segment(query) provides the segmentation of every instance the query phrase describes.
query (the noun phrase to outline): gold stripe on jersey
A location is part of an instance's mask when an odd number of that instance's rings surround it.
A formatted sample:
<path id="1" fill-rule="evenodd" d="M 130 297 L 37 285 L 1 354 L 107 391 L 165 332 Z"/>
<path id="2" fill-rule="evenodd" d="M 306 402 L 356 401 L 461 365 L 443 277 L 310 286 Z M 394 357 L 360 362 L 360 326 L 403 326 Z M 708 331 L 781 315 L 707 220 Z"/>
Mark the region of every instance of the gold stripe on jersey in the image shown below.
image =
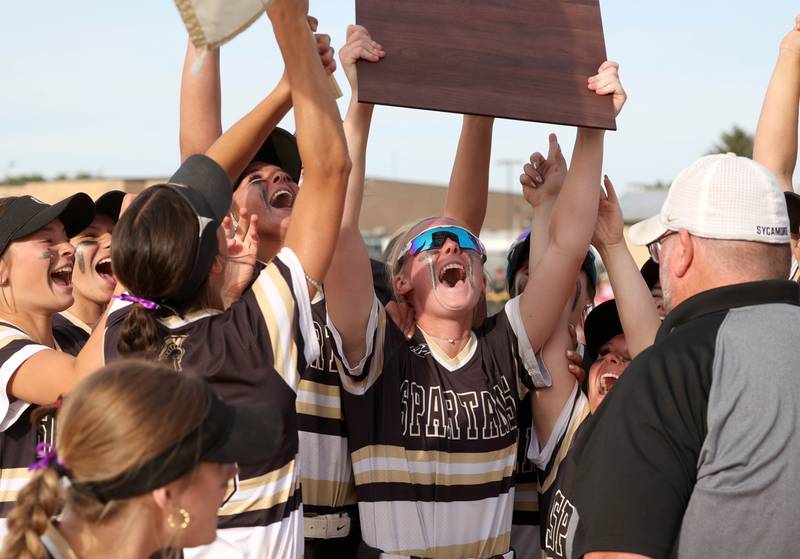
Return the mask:
<path id="1" fill-rule="evenodd" d="M 296 404 L 296 409 L 297 413 L 318 417 L 337 420 L 342 420 L 341 408 L 324 406 L 308 403 L 298 401 Z"/>
<path id="2" fill-rule="evenodd" d="M 11 478 L 28 478 L 32 477 L 33 473 L 26 466 L 21 468 L 8 468 L 2 470 L 2 479 Z"/>
<path id="3" fill-rule="evenodd" d="M 303 502 L 312 504 L 325 503 L 337 503 L 337 506 L 343 506 L 356 504 L 357 498 L 355 490 L 355 486 L 352 479 L 341 481 L 318 480 L 302 477 L 302 486 Z"/>
<path id="4" fill-rule="evenodd" d="M 219 510 L 219 516 L 229 516 L 257 510 L 265 510 L 287 502 L 292 495 L 300 488 L 296 459 L 281 468 L 260 476 L 240 481 L 238 492 L 233 494 L 232 500 Z M 267 494 L 263 497 L 251 498 L 245 494 L 249 492 L 262 492 Z M 281 485 L 286 487 L 279 489 Z M 296 479 L 291 479 L 292 475 Z M 237 500 L 238 495 L 241 500 Z"/>
<path id="5" fill-rule="evenodd" d="M 338 386 L 327 385 L 310 381 L 305 379 L 301 379 L 298 386 L 297 394 L 296 409 L 298 413 L 323 418 L 339 420 L 343 419 L 340 402 L 340 390 Z M 324 405 L 323 402 L 327 402 L 332 405 Z"/>
<path id="6" fill-rule="evenodd" d="M 516 484 L 515 491 L 514 511 L 535 512 L 539 511 L 538 493 L 538 484 L 534 482 L 535 483 L 528 483 Z M 524 495 L 530 495 L 530 498 L 526 499 Z"/>
<path id="7" fill-rule="evenodd" d="M 173 330 L 187 325 L 198 320 L 223 313 L 217 309 L 203 308 L 187 313 L 182 316 L 172 315 L 159 319 L 159 322 L 169 329 Z"/>
<path id="8" fill-rule="evenodd" d="M 26 335 L 21 332 L 17 334 L 10 334 L 6 336 L 0 337 L 0 349 L 5 347 L 13 341 L 22 340 L 28 341 L 34 343 L 29 336 Z M 17 332 L 16 329 L 10 328 L 4 328 L 0 327 L 0 334 L 4 330 L 11 332 Z"/>
<path id="9" fill-rule="evenodd" d="M 0 491 L 0 502 L 8 503 L 12 503 L 16 502 L 19 492 L 20 491 Z"/>
<path id="10" fill-rule="evenodd" d="M 68 311 L 61 311 L 60 315 L 67 320 L 74 326 L 78 328 L 91 335 L 93 329 L 88 324 L 72 313 Z"/>
<path id="11" fill-rule="evenodd" d="M 449 369 L 454 370 L 458 369 L 465 365 L 469 358 L 471 358 L 477 345 L 477 338 L 471 331 L 468 341 L 455 357 L 450 357 L 443 351 L 434 338 L 427 333 L 418 326 L 430 350 L 435 358 Z"/>
<path id="12" fill-rule="evenodd" d="M 33 477 L 33 473 L 26 468 L 9 468 L 0 470 L 0 502 L 12 503 L 15 502 L 20 491 Z"/>
<path id="13" fill-rule="evenodd" d="M 472 474 L 445 474 L 437 471 L 427 472 L 414 472 L 400 469 L 392 470 L 371 469 L 360 473 L 356 473 L 356 477 L 359 484 L 381 483 L 401 483 L 417 485 L 460 486 L 482 485 L 494 482 L 511 476 L 513 472 L 513 465 L 505 469 Z"/>
<path id="14" fill-rule="evenodd" d="M 400 447 L 389 447 L 381 445 L 372 445 L 363 448 L 353 454 L 352 458 L 356 480 L 359 484 L 382 483 L 402 483 L 420 485 L 456 486 L 463 485 L 481 485 L 512 477 L 516 461 L 516 443 L 502 450 L 483 453 L 451 453 L 439 451 L 408 451 Z M 449 466 L 462 471 L 454 473 L 445 472 Z M 427 464 L 429 469 L 421 472 Z M 374 450 L 374 454 L 369 451 Z"/>
<path id="15" fill-rule="evenodd" d="M 516 452 L 516 444 L 507 447 L 496 451 L 459 453 L 442 451 L 416 451 L 397 446 L 376 444 L 364 447 L 351 454 L 353 463 L 359 462 L 365 459 L 378 458 L 403 459 L 416 462 L 435 462 L 465 464 L 479 464 L 503 460 L 507 459 Z"/>
<path id="16" fill-rule="evenodd" d="M 330 385 L 319 383 L 306 379 L 302 379 L 299 384 L 298 391 L 307 391 L 321 396 L 330 397 L 340 397 L 340 389 L 338 385 Z"/>
<path id="17" fill-rule="evenodd" d="M 559 446 L 559 452 L 553 460 L 553 466 L 545 480 L 540 486 L 539 492 L 544 493 L 548 490 L 555 480 L 561 463 L 571 447 L 575 432 L 584 420 L 590 413 L 588 402 L 584 397 L 582 408 L 573 415 L 570 423 L 562 441 Z M 582 402 L 579 398 L 574 405 L 578 405 Z"/>
<path id="18" fill-rule="evenodd" d="M 292 390 L 296 390 L 298 381 L 297 360 L 297 345 L 292 334 L 295 330 L 295 301 L 285 279 L 275 265 L 270 265 L 262 271 L 262 276 L 267 275 L 269 285 L 275 290 L 274 294 L 283 308 L 276 308 L 261 281 L 257 280 L 252 288 L 268 329 L 271 345 L 273 350 L 274 368 Z"/>
<path id="19" fill-rule="evenodd" d="M 511 536 L 510 531 L 495 537 L 489 538 L 475 542 L 466 544 L 457 544 L 446 546 L 440 546 L 427 549 L 412 549 L 395 551 L 390 555 L 398 555 L 432 557 L 439 559 L 462 559 L 465 557 L 473 557 L 479 559 L 501 555 L 509 551 Z"/>

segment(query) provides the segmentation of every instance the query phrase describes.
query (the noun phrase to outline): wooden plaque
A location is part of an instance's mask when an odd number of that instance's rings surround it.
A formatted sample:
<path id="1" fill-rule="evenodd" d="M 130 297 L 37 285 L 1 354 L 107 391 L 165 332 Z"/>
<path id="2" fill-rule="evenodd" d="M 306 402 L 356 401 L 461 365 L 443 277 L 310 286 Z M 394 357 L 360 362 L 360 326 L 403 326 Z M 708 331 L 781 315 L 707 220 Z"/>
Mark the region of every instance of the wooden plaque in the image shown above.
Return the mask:
<path id="1" fill-rule="evenodd" d="M 359 100 L 371 103 L 595 128 L 616 129 L 612 98 L 598 96 L 587 88 L 587 80 L 606 59 L 599 0 L 356 0 L 356 19 L 388 53 L 380 63 L 359 62 Z"/>

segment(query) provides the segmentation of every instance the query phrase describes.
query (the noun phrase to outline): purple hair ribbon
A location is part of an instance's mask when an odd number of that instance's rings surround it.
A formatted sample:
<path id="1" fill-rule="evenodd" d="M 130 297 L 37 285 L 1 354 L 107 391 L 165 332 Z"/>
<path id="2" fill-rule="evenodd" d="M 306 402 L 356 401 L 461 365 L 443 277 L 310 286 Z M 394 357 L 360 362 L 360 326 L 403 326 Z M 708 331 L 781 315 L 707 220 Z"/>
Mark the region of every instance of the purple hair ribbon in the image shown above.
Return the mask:
<path id="1" fill-rule="evenodd" d="M 54 465 L 58 466 L 57 470 L 63 471 L 64 465 L 58 457 L 54 446 L 46 443 L 39 443 L 36 447 L 36 455 L 39 459 L 28 467 L 28 471 L 38 471 L 50 467 Z"/>
<path id="2" fill-rule="evenodd" d="M 136 303 L 149 310 L 159 309 L 161 305 L 153 301 L 147 299 L 136 297 L 126 293 L 122 293 L 124 294 L 113 295 L 113 298 L 132 303 Z"/>

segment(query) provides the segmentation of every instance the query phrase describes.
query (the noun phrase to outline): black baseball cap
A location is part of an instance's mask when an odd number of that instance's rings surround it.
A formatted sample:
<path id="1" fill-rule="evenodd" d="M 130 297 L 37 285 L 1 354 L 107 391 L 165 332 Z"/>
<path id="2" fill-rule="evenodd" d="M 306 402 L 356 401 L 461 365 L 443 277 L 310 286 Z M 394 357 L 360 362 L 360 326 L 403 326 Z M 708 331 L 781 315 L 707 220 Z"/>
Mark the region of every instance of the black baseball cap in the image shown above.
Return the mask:
<path id="1" fill-rule="evenodd" d="M 230 209 L 232 201 L 232 185 L 224 169 L 212 159 L 204 155 L 199 154 L 190 156 L 171 177 L 168 183 L 157 185 L 150 188 L 168 188 L 181 196 L 190 206 L 198 217 L 199 231 L 198 245 L 192 270 L 176 293 L 164 298 L 165 302 L 182 303 L 192 298 L 208 276 L 218 251 L 216 232 Z"/>
<path id="2" fill-rule="evenodd" d="M 800 233 L 800 195 L 793 192 L 785 192 L 785 196 L 790 223 L 790 233 L 795 234 Z"/>
<path id="3" fill-rule="evenodd" d="M 624 333 L 621 324 L 617 308 L 616 301 L 612 299 L 604 302 L 594 308 L 589 314 L 585 322 L 584 330 L 587 352 L 592 362 L 596 360 L 600 349 L 603 345 L 616 336 Z"/>
<path id="4" fill-rule="evenodd" d="M 283 445 L 283 418 L 276 407 L 265 403 L 232 405 L 222 402 L 206 384 L 208 406 L 206 414 L 199 424 L 181 439 L 132 471 L 125 472 L 111 479 L 71 484 L 77 491 L 90 495 L 103 503 L 142 495 L 172 482 L 187 474 L 200 462 L 255 464 L 269 460 Z"/>
<path id="5" fill-rule="evenodd" d="M 515 241 L 511 246 L 507 255 L 507 261 L 506 280 L 507 288 L 510 293 L 513 287 L 514 277 L 523 264 L 529 260 L 531 231 L 526 229 Z M 581 266 L 581 271 L 585 272 L 592 287 L 596 288 L 597 282 L 597 273 L 594 254 L 590 248 Z"/>
<path id="6" fill-rule="evenodd" d="M 650 290 L 652 290 L 656 284 L 660 283 L 659 272 L 659 264 L 658 264 L 650 258 L 642 265 L 640 272 Z"/>
<path id="7" fill-rule="evenodd" d="M 297 143 L 295 136 L 286 130 L 276 127 L 267 138 L 248 166 L 256 162 L 260 162 L 274 165 L 281 168 L 293 179 L 295 183 L 299 183 L 302 167 L 302 163 Z M 236 186 L 238 187 L 245 175 L 243 172 L 236 182 Z"/>
<path id="8" fill-rule="evenodd" d="M 96 214 L 103 215 L 111 218 L 116 223 L 119 219 L 122 204 L 126 194 L 124 191 L 116 190 L 112 190 L 100 196 L 95 202 Z"/>
<path id="9" fill-rule="evenodd" d="M 91 224 L 95 214 L 95 206 L 90 197 L 83 193 L 78 193 L 52 205 L 47 204 L 31 196 L 19 196 L 10 203 L 0 219 L 0 254 L 4 253 L 10 242 L 24 237 L 37 231 L 56 219 L 60 219 L 64 226 L 67 237 L 71 238 Z"/>

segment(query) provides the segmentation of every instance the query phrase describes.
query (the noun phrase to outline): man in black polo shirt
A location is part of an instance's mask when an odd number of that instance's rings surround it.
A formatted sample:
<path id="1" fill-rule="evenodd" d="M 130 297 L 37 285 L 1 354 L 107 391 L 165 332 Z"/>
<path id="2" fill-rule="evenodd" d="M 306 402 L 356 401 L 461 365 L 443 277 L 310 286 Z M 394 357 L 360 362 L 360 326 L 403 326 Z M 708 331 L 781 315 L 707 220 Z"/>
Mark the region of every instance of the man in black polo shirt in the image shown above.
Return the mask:
<path id="1" fill-rule="evenodd" d="M 659 215 L 631 228 L 631 240 L 649 246 L 653 259 L 660 264 L 660 277 L 667 314 L 654 346 L 639 355 L 591 419 L 576 445 L 577 470 L 574 494 L 578 525 L 568 542 L 572 556 L 592 559 L 614 557 L 796 557 L 800 508 L 800 433 L 796 428 L 800 411 L 800 385 L 795 356 L 800 346 L 800 330 L 789 326 L 800 323 L 800 286 L 787 280 L 790 265 L 789 222 L 783 194 L 775 178 L 762 165 L 730 154 L 704 157 L 677 176 Z"/>

